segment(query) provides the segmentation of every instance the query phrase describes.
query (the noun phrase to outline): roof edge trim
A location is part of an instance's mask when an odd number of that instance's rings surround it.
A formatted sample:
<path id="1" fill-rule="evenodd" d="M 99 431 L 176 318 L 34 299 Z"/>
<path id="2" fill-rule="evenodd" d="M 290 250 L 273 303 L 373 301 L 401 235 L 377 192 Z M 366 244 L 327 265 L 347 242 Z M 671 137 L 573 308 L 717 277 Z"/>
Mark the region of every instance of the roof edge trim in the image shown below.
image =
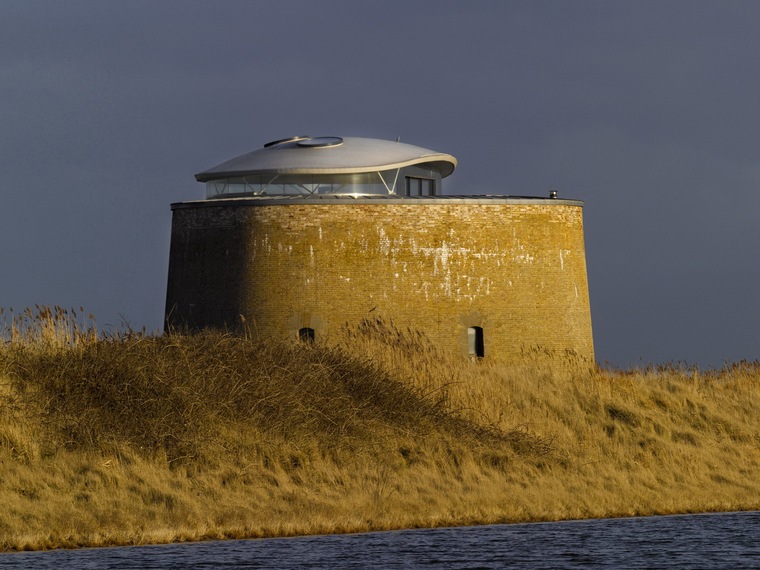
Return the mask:
<path id="1" fill-rule="evenodd" d="M 443 205 L 447 204 L 514 205 L 529 205 L 545 207 L 584 207 L 583 200 L 526 196 L 468 195 L 448 195 L 429 197 L 407 197 L 395 195 L 330 195 L 310 196 L 300 195 L 298 196 L 265 196 L 226 198 L 207 200 L 196 200 L 172 203 L 171 210 L 191 208 L 198 208 L 232 206 L 267 206 L 296 205 L 300 204 L 321 206 L 366 204 L 381 205 Z"/>
<path id="2" fill-rule="evenodd" d="M 238 177 L 255 174 L 345 174 L 375 172 L 429 163 L 443 166 L 441 173 L 443 178 L 449 176 L 455 169 L 457 165 L 457 159 L 451 155 L 443 153 L 435 153 L 400 162 L 359 167 L 323 168 L 292 168 L 253 170 L 247 171 L 211 172 L 205 171 L 195 175 L 195 179 L 199 182 L 207 182 L 213 180 L 230 177 Z"/>

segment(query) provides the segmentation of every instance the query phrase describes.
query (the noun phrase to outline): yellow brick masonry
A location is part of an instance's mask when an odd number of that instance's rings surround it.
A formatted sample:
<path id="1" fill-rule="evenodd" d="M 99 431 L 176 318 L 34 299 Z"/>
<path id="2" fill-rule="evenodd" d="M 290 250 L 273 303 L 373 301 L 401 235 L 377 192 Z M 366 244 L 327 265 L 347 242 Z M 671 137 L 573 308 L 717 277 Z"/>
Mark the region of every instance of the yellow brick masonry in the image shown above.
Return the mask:
<path id="1" fill-rule="evenodd" d="M 567 351 L 593 362 L 593 345 L 586 268 L 581 206 L 538 200 L 536 204 L 485 203 L 329 204 L 259 205 L 248 207 L 199 203 L 199 207 L 175 209 L 167 307 L 170 322 L 198 328 L 208 326 L 239 328 L 242 314 L 249 326 L 263 336 L 296 338 L 299 327 L 315 328 L 317 339 L 327 340 L 345 324 L 381 316 L 401 326 L 419 329 L 444 350 L 467 355 L 467 327 L 483 327 L 486 357 L 507 361 L 521 359 L 526 350 L 542 349 L 562 357 Z"/>

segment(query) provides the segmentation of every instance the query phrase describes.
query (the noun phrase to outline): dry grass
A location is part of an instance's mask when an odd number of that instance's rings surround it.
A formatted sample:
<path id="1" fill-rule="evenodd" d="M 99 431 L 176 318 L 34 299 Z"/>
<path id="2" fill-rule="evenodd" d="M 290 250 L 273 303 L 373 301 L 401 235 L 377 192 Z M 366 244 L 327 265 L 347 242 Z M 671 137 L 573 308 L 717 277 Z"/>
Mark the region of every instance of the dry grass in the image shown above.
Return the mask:
<path id="1" fill-rule="evenodd" d="M 712 372 L 665 367 L 628 371 L 587 370 L 573 362 L 560 366 L 536 352 L 523 365 L 507 367 L 453 359 L 439 353 L 421 335 L 371 320 L 346 331 L 344 342 L 337 347 L 265 342 L 215 333 L 156 337 L 129 332 L 98 339 L 90 321 L 69 310 L 40 308 L 7 318 L 0 362 L 0 549 L 7 550 L 357 531 L 394 528 L 760 508 L 760 413 L 760 364 L 742 363 Z"/>

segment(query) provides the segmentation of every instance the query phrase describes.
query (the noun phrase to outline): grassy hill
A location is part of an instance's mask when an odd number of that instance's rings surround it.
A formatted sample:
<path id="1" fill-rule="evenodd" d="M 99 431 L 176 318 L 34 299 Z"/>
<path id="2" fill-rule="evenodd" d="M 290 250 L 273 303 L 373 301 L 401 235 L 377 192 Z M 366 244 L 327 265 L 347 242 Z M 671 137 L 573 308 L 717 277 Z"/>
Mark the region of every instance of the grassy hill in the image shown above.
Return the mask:
<path id="1" fill-rule="evenodd" d="M 5 341 L 0 350 L 0 549 L 9 550 L 342 532 L 432 526 L 749 509 L 760 509 L 760 365 L 743 362 L 715 372 L 663 367 L 626 371 L 590 369 L 570 360 L 558 365 L 537 350 L 527 354 L 524 365 L 510 367 L 457 359 L 439 353 L 422 336 L 381 321 L 368 321 L 346 331 L 343 343 L 333 346 L 280 343 L 215 333 L 156 336 L 127 332 L 101 338 L 74 312 L 42 308 L 6 318 Z"/>

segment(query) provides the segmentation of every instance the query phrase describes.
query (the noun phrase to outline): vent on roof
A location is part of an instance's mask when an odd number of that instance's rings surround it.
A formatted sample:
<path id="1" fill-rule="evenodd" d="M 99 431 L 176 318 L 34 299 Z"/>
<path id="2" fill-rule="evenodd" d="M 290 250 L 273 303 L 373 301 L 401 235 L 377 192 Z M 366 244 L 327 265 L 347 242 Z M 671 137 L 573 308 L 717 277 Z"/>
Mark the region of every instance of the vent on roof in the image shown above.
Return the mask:
<path id="1" fill-rule="evenodd" d="M 337 146 L 343 144 L 343 138 L 339 137 L 312 137 L 303 139 L 297 141 L 297 146 L 302 147 L 315 148 Z"/>
<path id="2" fill-rule="evenodd" d="M 296 136 L 283 139 L 279 139 L 265 144 L 263 148 L 268 148 L 274 146 L 285 143 L 294 142 L 302 140 L 312 138 L 309 136 Z"/>

